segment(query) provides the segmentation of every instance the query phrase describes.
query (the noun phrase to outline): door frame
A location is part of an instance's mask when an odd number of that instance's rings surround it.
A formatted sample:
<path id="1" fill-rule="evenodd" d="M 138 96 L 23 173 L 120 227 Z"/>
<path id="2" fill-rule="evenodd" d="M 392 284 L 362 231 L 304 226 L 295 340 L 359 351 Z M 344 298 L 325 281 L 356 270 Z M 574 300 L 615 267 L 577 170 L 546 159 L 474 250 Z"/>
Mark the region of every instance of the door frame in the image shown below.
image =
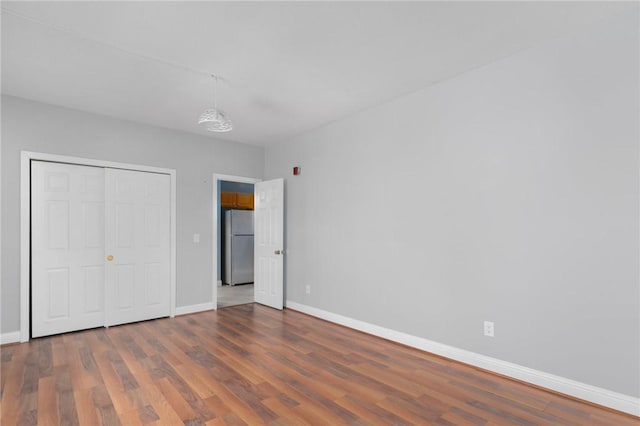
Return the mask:
<path id="1" fill-rule="evenodd" d="M 176 200 L 176 170 L 142 165 L 44 153 L 25 151 L 21 151 L 21 168 L 20 191 L 21 204 L 20 215 L 20 342 L 29 342 L 30 316 L 30 293 L 31 271 L 30 265 L 31 239 L 30 213 L 31 209 L 30 195 L 31 179 L 30 166 L 31 160 L 36 160 L 80 165 L 168 174 L 171 180 L 170 209 L 170 316 L 174 318 L 176 311 Z"/>
<path id="2" fill-rule="evenodd" d="M 214 310 L 217 310 L 218 257 L 220 254 L 218 251 L 218 228 L 220 220 L 218 217 L 218 211 L 220 202 L 218 190 L 218 185 L 219 181 L 227 181 L 239 183 L 247 183 L 254 184 L 261 181 L 263 179 L 214 173 L 212 179 L 212 225 L 212 251 L 215 255 L 212 260 L 212 305 Z"/>

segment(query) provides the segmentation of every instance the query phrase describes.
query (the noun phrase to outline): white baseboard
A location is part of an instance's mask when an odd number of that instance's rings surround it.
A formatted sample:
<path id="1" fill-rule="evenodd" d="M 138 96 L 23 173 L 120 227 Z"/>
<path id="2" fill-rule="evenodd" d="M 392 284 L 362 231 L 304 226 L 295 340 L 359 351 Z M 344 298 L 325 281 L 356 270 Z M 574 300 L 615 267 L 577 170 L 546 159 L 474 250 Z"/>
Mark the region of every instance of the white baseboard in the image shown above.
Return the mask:
<path id="1" fill-rule="evenodd" d="M 205 303 L 201 304 L 185 306 L 180 307 L 176 307 L 176 316 L 189 314 L 216 309 L 216 304 L 212 302 L 208 302 L 210 303 Z"/>
<path id="2" fill-rule="evenodd" d="M 12 332 L 0 334 L 0 344 L 6 344 L 20 342 L 20 331 L 15 331 L 13 332 Z"/>
<path id="3" fill-rule="evenodd" d="M 287 300 L 285 306 L 294 310 L 370 334 L 471 365 L 581 399 L 640 417 L 640 399 L 566 378 L 472 352 L 443 344 L 426 339 L 354 319 L 313 307 Z"/>
<path id="4" fill-rule="evenodd" d="M 212 302 L 200 304 L 180 307 L 177 307 L 175 312 L 176 316 L 189 314 L 216 309 L 216 304 Z M 6 344 L 11 343 L 20 342 L 20 331 L 16 331 L 14 332 L 0 334 L 0 344 Z"/>

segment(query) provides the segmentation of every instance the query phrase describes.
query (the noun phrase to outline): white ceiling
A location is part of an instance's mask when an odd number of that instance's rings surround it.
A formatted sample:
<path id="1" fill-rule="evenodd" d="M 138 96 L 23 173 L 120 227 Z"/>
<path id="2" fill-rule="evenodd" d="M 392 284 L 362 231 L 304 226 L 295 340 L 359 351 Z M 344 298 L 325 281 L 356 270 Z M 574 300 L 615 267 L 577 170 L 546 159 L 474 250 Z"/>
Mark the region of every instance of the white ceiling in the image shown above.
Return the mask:
<path id="1" fill-rule="evenodd" d="M 14 2 L 2 1 L 2 92 L 10 95 L 174 129 L 259 145 L 277 142 L 504 57 L 541 42 L 573 32 L 592 22 L 630 11 L 633 3 L 601 2 L 166 2 Z M 213 104 L 213 84 L 207 73 L 216 73 L 223 79 L 218 86 L 218 105 L 235 124 L 233 132 L 213 135 L 198 128 L 196 121 L 202 111 Z"/>

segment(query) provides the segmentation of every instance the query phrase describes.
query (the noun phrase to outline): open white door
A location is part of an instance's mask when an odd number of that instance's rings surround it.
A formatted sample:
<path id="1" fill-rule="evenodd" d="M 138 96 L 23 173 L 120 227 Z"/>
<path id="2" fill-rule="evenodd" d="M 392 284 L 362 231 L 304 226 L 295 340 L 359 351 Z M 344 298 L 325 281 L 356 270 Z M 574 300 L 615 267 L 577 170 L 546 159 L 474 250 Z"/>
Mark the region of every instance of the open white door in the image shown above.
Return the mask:
<path id="1" fill-rule="evenodd" d="M 283 178 L 255 183 L 254 189 L 255 198 L 254 217 L 254 243 L 255 247 L 254 258 L 255 265 L 254 270 L 254 292 L 255 302 L 278 309 L 283 309 L 283 266 L 284 248 L 283 243 L 284 207 L 284 183 Z"/>
<path id="2" fill-rule="evenodd" d="M 170 175 L 163 174 L 115 169 L 105 169 L 105 192 L 106 206 L 105 219 L 106 292 L 105 326 L 114 325 L 162 317 L 170 315 Z"/>

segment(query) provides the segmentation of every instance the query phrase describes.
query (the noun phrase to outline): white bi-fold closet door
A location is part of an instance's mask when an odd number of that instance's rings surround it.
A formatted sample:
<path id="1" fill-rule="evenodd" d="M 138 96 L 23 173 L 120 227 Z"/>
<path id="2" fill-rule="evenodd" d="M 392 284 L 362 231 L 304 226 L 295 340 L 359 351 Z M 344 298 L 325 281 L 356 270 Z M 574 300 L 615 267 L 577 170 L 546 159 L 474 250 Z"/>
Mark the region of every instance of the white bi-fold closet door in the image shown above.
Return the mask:
<path id="1" fill-rule="evenodd" d="M 32 337 L 42 336 L 96 327 L 113 325 L 167 316 L 170 312 L 170 176 L 165 174 L 37 161 L 31 161 L 31 268 L 32 272 L 31 293 Z"/>

